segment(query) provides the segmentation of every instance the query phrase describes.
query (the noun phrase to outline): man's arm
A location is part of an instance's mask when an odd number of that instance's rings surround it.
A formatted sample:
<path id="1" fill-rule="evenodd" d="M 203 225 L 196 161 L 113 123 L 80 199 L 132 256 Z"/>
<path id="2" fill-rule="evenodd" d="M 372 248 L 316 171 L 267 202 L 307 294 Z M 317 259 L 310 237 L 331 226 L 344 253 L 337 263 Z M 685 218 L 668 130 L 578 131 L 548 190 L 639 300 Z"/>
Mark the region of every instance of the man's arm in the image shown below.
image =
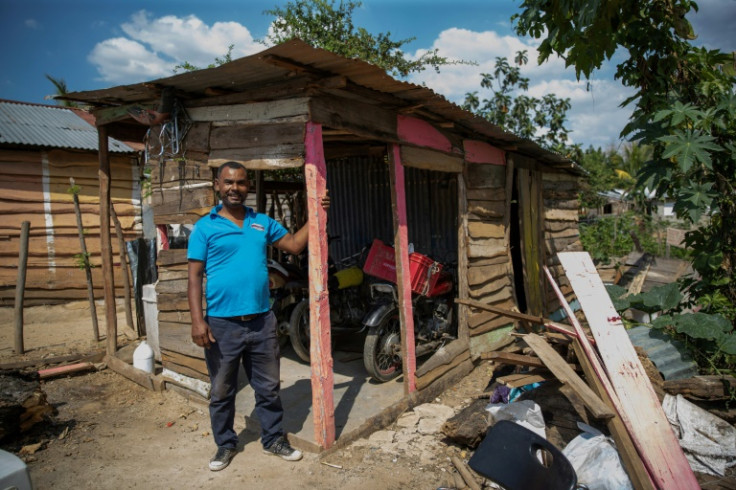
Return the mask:
<path id="1" fill-rule="evenodd" d="M 201 347 L 208 348 L 210 344 L 216 342 L 208 325 L 204 319 L 202 305 L 202 286 L 204 274 L 204 263 L 196 260 L 189 260 L 188 265 L 188 300 L 192 324 L 191 335 L 195 344 Z"/>
<path id="2" fill-rule="evenodd" d="M 307 244 L 309 231 L 309 221 L 303 227 L 293 234 L 289 233 L 285 235 L 280 239 L 274 243 L 275 247 L 290 254 L 297 255 L 303 251 Z M 328 195 L 325 195 L 321 200 L 322 207 L 326 212 L 330 206 L 330 199 Z"/>

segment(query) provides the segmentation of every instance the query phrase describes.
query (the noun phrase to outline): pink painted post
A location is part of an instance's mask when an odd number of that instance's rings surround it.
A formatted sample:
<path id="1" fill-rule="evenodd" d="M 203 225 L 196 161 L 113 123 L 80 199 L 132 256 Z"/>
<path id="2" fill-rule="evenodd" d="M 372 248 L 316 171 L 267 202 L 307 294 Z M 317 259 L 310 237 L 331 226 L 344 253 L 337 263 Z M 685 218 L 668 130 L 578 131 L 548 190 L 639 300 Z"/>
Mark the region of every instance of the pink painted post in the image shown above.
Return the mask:
<path id="1" fill-rule="evenodd" d="M 391 144 L 389 158 L 391 166 L 390 172 L 392 197 L 392 204 L 394 219 L 394 237 L 397 279 L 397 285 L 399 292 L 399 310 L 401 329 L 402 360 L 404 379 L 404 388 L 406 395 L 416 391 L 416 382 L 415 377 L 416 363 L 412 299 L 408 245 L 407 213 L 406 209 L 404 168 L 401 162 L 400 149 L 399 144 Z"/>
<path id="2" fill-rule="evenodd" d="M 306 183 L 309 235 L 308 244 L 309 266 L 310 320 L 310 354 L 313 407 L 313 419 L 316 443 L 327 450 L 335 441 L 334 397 L 333 392 L 334 381 L 331 345 L 329 297 L 327 285 L 327 259 L 328 255 L 326 231 L 327 216 L 321 204 L 321 198 L 326 193 L 326 166 L 323 149 L 321 125 L 307 121 L 305 137 L 305 179 Z"/>

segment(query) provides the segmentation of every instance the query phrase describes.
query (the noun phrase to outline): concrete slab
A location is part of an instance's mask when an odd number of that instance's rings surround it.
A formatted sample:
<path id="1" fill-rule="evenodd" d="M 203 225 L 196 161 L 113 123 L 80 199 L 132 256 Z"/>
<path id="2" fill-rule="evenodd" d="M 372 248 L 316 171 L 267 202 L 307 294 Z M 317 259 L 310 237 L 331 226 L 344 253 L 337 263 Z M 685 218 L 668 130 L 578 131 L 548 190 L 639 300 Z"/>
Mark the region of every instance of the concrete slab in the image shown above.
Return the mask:
<path id="1" fill-rule="evenodd" d="M 364 367 L 361 352 L 339 351 L 333 352 L 334 391 L 336 438 L 339 443 L 342 438 L 354 438 L 356 432 L 370 419 L 379 415 L 388 408 L 401 402 L 404 397 L 403 382 L 401 377 L 387 383 L 376 383 L 370 380 Z M 321 448 L 316 444 L 314 431 L 310 371 L 310 366 L 298 359 L 291 349 L 286 348 L 281 359 L 281 396 L 285 411 L 284 428 L 289 435 L 290 442 L 300 449 L 319 453 Z M 245 418 L 247 430 L 259 430 L 258 421 L 254 410 L 255 406 L 253 390 L 248 383 L 244 372 L 241 367 L 239 379 L 239 389 L 236 398 L 236 414 Z"/>

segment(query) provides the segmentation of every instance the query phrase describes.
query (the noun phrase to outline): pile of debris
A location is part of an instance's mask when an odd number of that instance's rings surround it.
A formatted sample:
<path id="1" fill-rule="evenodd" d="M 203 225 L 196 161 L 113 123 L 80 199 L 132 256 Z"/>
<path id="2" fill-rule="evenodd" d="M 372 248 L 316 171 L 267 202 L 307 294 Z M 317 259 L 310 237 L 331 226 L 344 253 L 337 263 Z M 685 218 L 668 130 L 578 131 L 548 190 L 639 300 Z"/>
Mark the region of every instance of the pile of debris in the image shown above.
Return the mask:
<path id="1" fill-rule="evenodd" d="M 581 306 L 588 328 L 584 328 L 549 273 L 545 271 L 571 325 L 511 312 L 507 314 L 527 322 L 527 333 L 516 334 L 516 342 L 504 350 L 482 354 L 482 358 L 494 363 L 495 369 L 484 396 L 447 421 L 441 430 L 450 440 L 476 450 L 468 463 L 477 473 L 507 488 L 539 488 L 538 481 L 546 481 L 545 488 L 553 488 L 552 480 L 585 484 L 590 488 L 701 488 L 701 483 L 717 481 L 726 488 L 724 477 L 736 463 L 736 429 L 728 422 L 697 406 L 685 398 L 726 399 L 732 397 L 735 379 L 728 377 L 700 377 L 665 382 L 644 351 L 635 349 L 588 255 L 584 253 L 560 253 L 559 259 Z M 465 483 L 472 488 L 481 488 L 471 473 Z M 472 306 L 483 308 L 478 302 L 462 301 Z M 528 328 L 532 324 L 545 325 L 545 329 Z"/>

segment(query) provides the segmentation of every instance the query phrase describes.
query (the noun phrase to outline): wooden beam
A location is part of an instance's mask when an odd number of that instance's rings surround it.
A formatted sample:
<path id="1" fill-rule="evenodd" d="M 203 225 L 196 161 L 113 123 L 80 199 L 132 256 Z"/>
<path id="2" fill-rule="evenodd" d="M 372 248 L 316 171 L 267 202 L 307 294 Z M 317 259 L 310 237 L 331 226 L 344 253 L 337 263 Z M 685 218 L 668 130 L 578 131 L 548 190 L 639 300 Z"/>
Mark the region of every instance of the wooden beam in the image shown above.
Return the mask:
<path id="1" fill-rule="evenodd" d="M 441 152 L 433 149 L 408 146 L 401 146 L 401 157 L 404 166 L 431 170 L 436 171 L 458 173 L 462 172 L 464 166 L 462 157 Z"/>
<path id="2" fill-rule="evenodd" d="M 310 322 L 310 352 L 312 399 L 315 441 L 322 448 L 328 448 L 335 442 L 334 385 L 333 361 L 331 352 L 330 309 L 326 274 L 328 257 L 326 229 L 327 215 L 321 204 L 321 198 L 326 194 L 326 163 L 324 159 L 321 126 L 310 122 L 306 126 L 304 143 L 306 156 L 305 169 L 309 234 L 308 243 L 309 266 Z"/>
<path id="3" fill-rule="evenodd" d="M 290 118 L 306 117 L 308 113 L 308 105 L 310 98 L 301 97 L 274 101 L 218 106 L 193 107 L 188 109 L 188 113 L 191 119 L 196 122 L 205 121 L 215 122 L 234 121 L 250 122 L 256 124 L 273 122 L 279 120 L 290 120 Z"/>
<path id="4" fill-rule="evenodd" d="M 393 142 L 397 141 L 397 120 L 394 112 L 386 110 L 382 106 L 371 104 L 337 96 L 320 96 L 309 99 L 309 116 L 312 121 L 334 129 L 341 129 L 366 138 Z"/>
<path id="5" fill-rule="evenodd" d="M 401 150 L 399 144 L 392 144 L 389 149 L 390 179 L 394 232 L 395 254 L 400 322 L 401 326 L 401 345 L 404 385 L 405 394 L 409 395 L 416 390 L 416 382 L 415 378 L 416 364 L 413 311 L 408 246 L 408 235 L 406 197 L 404 169 L 401 158 Z"/>
<path id="6" fill-rule="evenodd" d="M 465 177 L 465 170 L 457 175 L 458 195 L 458 262 L 457 266 L 458 274 L 458 280 L 457 293 L 460 298 L 469 298 L 469 284 L 468 277 L 470 269 L 468 263 L 467 243 L 469 232 L 467 213 L 467 191 Z M 458 315 L 458 338 L 464 341 L 469 341 L 468 309 L 466 305 L 460 304 L 457 311 Z"/>
<path id="7" fill-rule="evenodd" d="M 452 152 L 452 145 L 449 139 L 428 122 L 424 120 L 414 117 L 402 115 L 397 115 L 397 134 L 400 142 L 422 147 L 430 148 L 448 153 Z"/>
<path id="8" fill-rule="evenodd" d="M 531 333 L 524 336 L 524 340 L 544 363 L 549 370 L 564 384 L 570 386 L 575 393 L 579 396 L 581 400 L 596 418 L 610 418 L 614 416 L 614 411 L 599 398 L 591 389 L 569 366 L 562 356 L 547 343 L 545 339 L 535 334 Z"/>
<path id="9" fill-rule="evenodd" d="M 656 486 L 665 489 L 698 489 L 699 485 L 660 404 L 655 392 L 627 334 L 621 319 L 614 307 L 588 253 L 584 252 L 569 252 L 557 254 L 585 314 L 597 343 L 600 354 L 620 403 L 619 413 L 627 427 Z"/>
<path id="10" fill-rule="evenodd" d="M 536 357 L 502 351 L 494 351 L 492 352 L 486 352 L 481 354 L 481 359 L 486 360 L 490 360 L 499 363 L 538 368 L 546 368 L 546 366 L 542 360 Z"/>
<path id="11" fill-rule="evenodd" d="M 500 165 L 506 165 L 505 151 L 502 150 L 491 145 L 486 142 L 466 139 L 467 140 L 463 140 L 463 147 L 465 155 L 465 161 L 469 163 Z"/>
<path id="12" fill-rule="evenodd" d="M 107 126 L 98 126 L 99 152 L 99 173 L 100 238 L 102 262 L 102 271 L 104 278 L 104 296 L 106 316 L 106 343 L 108 356 L 113 356 L 117 350 L 117 321 L 112 251 L 110 228 L 111 221 L 110 216 L 110 162 L 108 150 L 108 143 Z"/>

